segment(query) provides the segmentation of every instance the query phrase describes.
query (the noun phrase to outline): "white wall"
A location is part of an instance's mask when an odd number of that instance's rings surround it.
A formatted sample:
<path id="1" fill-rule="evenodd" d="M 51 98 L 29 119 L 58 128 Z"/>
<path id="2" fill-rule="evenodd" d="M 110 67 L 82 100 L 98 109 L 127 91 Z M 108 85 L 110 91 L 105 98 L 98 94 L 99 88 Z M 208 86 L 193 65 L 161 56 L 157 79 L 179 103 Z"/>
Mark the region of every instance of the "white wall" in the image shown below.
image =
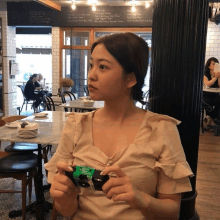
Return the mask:
<path id="1" fill-rule="evenodd" d="M 207 41 L 206 48 L 206 54 L 205 61 L 207 61 L 210 57 L 214 57 L 218 59 L 220 62 L 220 24 L 218 25 L 217 26 L 214 22 L 210 22 L 209 20 L 208 25 Z"/>
<path id="2" fill-rule="evenodd" d="M 9 60 L 16 58 L 16 27 L 7 26 L 7 7 L 6 0 L 0 0 L 0 17 L 2 20 L 2 34 L 3 56 L 3 61 L 4 93 L 4 109 L 5 115 L 17 115 L 17 96 L 16 92 L 17 90 L 16 83 L 15 79 L 9 79 Z M 59 57 L 59 41 L 60 43 L 59 34 L 59 27 L 53 27 L 52 30 L 52 92 L 56 95 L 58 91 L 59 85 L 59 66 L 60 62 Z"/>
<path id="3" fill-rule="evenodd" d="M 15 37 L 16 33 L 15 31 L 15 27 L 8 27 L 7 24 L 7 8 L 6 1 L 4 0 L 0 0 L 0 17 L 2 20 L 2 33 L 3 63 L 3 74 L 4 82 L 3 80 L 4 90 L 3 89 L 4 97 L 4 109 L 5 115 L 13 115 L 17 114 L 17 105 L 16 101 L 17 97 L 16 91 L 17 91 L 15 79 L 10 79 L 9 76 L 9 60 L 15 60 L 16 56 L 16 44 Z"/>

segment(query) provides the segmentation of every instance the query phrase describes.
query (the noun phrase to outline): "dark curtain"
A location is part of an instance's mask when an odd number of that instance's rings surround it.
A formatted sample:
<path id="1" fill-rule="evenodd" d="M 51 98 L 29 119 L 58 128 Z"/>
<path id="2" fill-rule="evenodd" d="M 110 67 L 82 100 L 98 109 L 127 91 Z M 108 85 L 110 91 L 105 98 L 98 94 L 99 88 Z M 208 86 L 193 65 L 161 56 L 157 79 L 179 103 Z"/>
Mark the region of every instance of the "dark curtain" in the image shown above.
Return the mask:
<path id="1" fill-rule="evenodd" d="M 199 219 L 195 210 L 196 188 L 196 179 L 198 155 L 200 124 L 200 118 L 202 99 L 202 93 L 203 77 L 205 57 L 206 40 L 208 16 L 208 2 L 205 0 L 154 0 L 153 30 L 152 35 L 152 61 L 150 83 L 150 101 L 151 99 L 150 109 L 154 112 L 165 114 L 175 118 L 182 122 L 178 127 L 182 144 L 186 155 L 187 160 L 195 176 L 190 179 L 192 185 L 193 191 L 184 194 L 181 205 L 181 210 L 180 219 Z"/>

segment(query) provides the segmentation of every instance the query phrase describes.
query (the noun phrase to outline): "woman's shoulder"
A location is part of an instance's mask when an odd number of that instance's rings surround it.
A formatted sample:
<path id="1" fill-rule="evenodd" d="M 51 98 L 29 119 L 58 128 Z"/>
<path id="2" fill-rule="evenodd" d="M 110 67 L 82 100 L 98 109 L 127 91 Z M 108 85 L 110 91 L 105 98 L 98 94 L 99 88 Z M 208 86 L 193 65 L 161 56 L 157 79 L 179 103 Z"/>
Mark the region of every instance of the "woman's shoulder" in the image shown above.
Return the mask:
<path id="1" fill-rule="evenodd" d="M 81 113 L 77 112 L 66 113 L 66 117 L 68 117 L 68 120 L 67 121 L 75 122 L 79 122 L 85 119 L 86 118 L 87 118 L 92 115 L 94 111 L 90 112 L 85 112 Z"/>
<path id="2" fill-rule="evenodd" d="M 210 81 L 211 77 L 210 72 L 205 71 L 204 76 L 206 76 Z"/>
<path id="3" fill-rule="evenodd" d="M 157 125 L 162 122 L 166 123 L 167 122 L 177 125 L 178 125 L 182 122 L 170 116 L 162 114 L 152 112 L 148 110 L 146 114 L 147 114 L 147 123 Z"/>

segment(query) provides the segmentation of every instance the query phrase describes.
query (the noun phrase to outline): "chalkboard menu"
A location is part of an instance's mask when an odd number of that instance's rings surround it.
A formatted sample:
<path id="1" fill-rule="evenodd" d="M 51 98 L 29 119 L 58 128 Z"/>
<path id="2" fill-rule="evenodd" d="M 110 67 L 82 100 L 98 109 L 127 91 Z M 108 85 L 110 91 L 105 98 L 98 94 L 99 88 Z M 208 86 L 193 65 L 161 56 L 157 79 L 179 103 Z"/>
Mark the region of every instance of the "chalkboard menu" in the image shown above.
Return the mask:
<path id="1" fill-rule="evenodd" d="M 77 6 L 77 10 L 72 10 L 71 7 L 62 7 L 60 11 L 54 10 L 50 8 L 36 2 L 7 2 L 8 20 L 8 26 L 51 26 L 74 27 L 152 27 L 153 11 L 153 7 L 147 8 L 140 6 L 136 6 L 136 12 L 132 12 L 130 6 L 97 6 L 97 11 L 92 11 L 91 6 Z"/>
<path id="2" fill-rule="evenodd" d="M 54 20 L 58 15 L 57 11 L 54 10 L 50 8 L 36 2 L 9 2 L 7 3 L 8 21 L 8 25 L 11 26 L 53 26 Z"/>

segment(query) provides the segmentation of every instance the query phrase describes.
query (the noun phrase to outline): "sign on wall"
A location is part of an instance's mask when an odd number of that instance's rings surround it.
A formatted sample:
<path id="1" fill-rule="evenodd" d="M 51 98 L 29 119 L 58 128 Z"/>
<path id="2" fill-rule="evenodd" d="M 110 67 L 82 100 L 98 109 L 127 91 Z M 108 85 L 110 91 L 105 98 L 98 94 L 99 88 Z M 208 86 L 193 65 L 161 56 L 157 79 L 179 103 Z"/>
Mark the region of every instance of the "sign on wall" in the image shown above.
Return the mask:
<path id="1" fill-rule="evenodd" d="M 8 26 L 45 26 L 80 27 L 152 27 L 153 13 L 153 7 L 147 8 L 140 6 L 136 6 L 136 12 L 132 12 L 130 6 L 98 6 L 96 11 L 92 11 L 91 6 L 78 6 L 76 10 L 72 10 L 71 7 L 62 7 L 60 11 L 54 10 L 36 2 L 7 2 L 8 22 Z"/>

